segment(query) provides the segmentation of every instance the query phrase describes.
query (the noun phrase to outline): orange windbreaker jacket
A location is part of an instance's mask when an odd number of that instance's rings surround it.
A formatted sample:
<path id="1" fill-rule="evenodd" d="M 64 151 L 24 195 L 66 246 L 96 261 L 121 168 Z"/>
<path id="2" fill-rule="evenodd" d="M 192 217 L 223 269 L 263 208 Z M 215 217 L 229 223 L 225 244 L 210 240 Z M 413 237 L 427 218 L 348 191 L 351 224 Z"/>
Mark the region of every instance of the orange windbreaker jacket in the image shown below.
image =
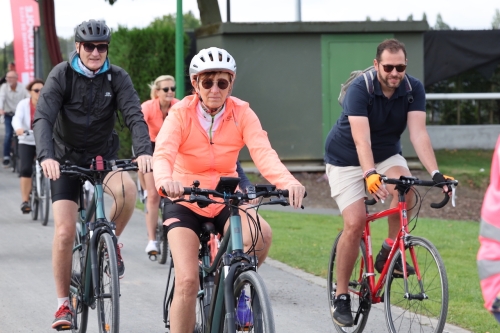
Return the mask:
<path id="1" fill-rule="evenodd" d="M 196 110 L 199 100 L 197 94 L 186 97 L 171 108 L 156 138 L 153 166 L 155 183 L 158 192 L 162 195 L 160 188 L 163 181 L 174 180 L 180 181 L 184 187 L 190 187 L 195 179 L 200 181 L 200 188 L 215 189 L 221 176 L 237 177 L 236 164 L 240 150 L 246 144 L 253 160 L 260 173 L 271 183 L 282 189 L 290 185 L 301 185 L 281 162 L 275 150 L 271 147 L 267 134 L 263 129 L 257 116 L 247 103 L 235 97 L 228 97 L 220 126 L 210 142 L 208 135 L 204 130 L 199 122 Z M 200 208 L 197 204 L 181 203 L 200 215 L 213 218 L 223 209 L 223 205 L 210 205 L 205 208 Z"/>

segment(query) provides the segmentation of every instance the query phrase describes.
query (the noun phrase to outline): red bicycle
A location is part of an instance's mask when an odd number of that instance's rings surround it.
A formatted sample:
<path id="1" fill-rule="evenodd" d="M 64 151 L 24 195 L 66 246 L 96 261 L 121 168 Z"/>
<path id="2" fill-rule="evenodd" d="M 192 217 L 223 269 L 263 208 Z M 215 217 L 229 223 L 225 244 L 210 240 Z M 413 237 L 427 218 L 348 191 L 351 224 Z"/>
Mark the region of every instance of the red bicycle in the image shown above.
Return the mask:
<path id="1" fill-rule="evenodd" d="M 338 332 L 350 332 L 361 333 L 365 327 L 372 304 L 383 302 L 386 322 L 389 332 L 413 332 L 442 333 L 446 322 L 448 307 L 448 283 L 444 263 L 436 247 L 427 239 L 410 234 L 405 195 L 410 190 L 414 191 L 421 204 L 422 199 L 413 186 L 441 187 L 447 185 L 452 194 L 452 202 L 454 206 L 455 191 L 458 181 L 449 179 L 445 182 L 437 184 L 433 181 L 425 181 L 412 177 L 403 176 L 398 179 L 394 179 L 380 176 L 385 184 L 394 184 L 398 193 L 399 206 L 372 214 L 368 213 L 368 206 L 377 203 L 374 199 L 365 201 L 367 214 L 365 229 L 360 243 L 359 254 L 349 281 L 348 289 L 351 299 L 351 309 L 354 319 L 354 327 L 341 327 L 333 321 L 335 327 Z M 398 213 L 400 220 L 400 230 L 381 273 L 377 281 L 375 277 L 370 227 L 370 222 Z M 328 270 L 328 280 L 327 285 L 330 310 L 333 320 L 333 313 L 337 279 L 335 263 L 338 243 L 342 233 L 342 230 L 336 238 L 331 252 Z M 439 203 L 432 203 L 431 208 L 443 208 L 451 198 L 446 192 L 444 199 Z M 408 275 L 405 263 L 406 261 L 415 268 L 415 274 Z M 403 275 L 395 273 L 395 267 L 403 267 Z"/>

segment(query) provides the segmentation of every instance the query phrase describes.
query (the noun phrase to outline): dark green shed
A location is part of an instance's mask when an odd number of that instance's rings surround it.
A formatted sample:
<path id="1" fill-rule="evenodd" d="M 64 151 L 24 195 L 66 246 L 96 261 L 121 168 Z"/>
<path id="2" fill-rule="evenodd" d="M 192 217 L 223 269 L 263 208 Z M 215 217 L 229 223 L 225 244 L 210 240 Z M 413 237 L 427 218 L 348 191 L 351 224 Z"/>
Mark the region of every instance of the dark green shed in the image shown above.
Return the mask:
<path id="1" fill-rule="evenodd" d="M 341 109 L 337 101 L 341 84 L 347 79 L 351 71 L 365 68 L 371 65 L 375 56 L 377 45 L 386 38 L 396 38 L 406 44 L 408 58 L 408 73 L 422 80 L 424 79 L 424 32 L 429 29 L 427 21 L 382 21 L 376 22 L 367 21 L 363 22 L 301 22 L 279 23 L 224 23 L 201 27 L 196 32 L 197 50 L 213 46 L 224 48 L 233 55 L 237 63 L 237 77 L 233 95 L 249 102 L 252 108 L 258 115 L 274 147 L 283 161 L 319 161 L 323 160 L 324 140 L 328 132 L 340 114 Z M 406 134 L 403 140 L 403 152 L 406 157 L 414 157 L 415 153 Z M 240 157 L 242 161 L 250 160 L 248 151 L 244 150 Z"/>

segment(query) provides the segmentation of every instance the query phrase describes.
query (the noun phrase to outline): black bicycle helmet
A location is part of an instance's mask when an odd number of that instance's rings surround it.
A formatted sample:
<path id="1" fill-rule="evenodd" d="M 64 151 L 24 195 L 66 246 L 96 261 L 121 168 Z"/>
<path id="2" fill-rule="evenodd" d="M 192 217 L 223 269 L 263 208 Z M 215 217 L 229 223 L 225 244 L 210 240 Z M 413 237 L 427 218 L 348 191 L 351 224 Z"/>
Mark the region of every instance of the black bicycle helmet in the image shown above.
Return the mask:
<path id="1" fill-rule="evenodd" d="M 111 35 L 110 29 L 103 21 L 89 20 L 90 21 L 85 21 L 78 25 L 75 30 L 75 42 L 105 42 L 110 43 Z"/>

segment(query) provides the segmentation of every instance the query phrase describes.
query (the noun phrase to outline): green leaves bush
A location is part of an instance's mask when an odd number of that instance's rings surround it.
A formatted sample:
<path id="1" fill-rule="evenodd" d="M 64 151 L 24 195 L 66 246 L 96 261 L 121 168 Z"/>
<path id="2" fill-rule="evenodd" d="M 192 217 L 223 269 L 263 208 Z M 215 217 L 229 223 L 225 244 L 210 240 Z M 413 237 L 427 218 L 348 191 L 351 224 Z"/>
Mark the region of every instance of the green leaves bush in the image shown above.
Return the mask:
<path id="1" fill-rule="evenodd" d="M 123 27 L 119 27 L 118 30 L 113 32 L 109 52 L 109 58 L 112 64 L 122 67 L 129 74 L 142 102 L 150 99 L 150 89 L 148 85 L 161 75 L 171 75 L 175 77 L 175 29 L 168 26 L 157 26 L 140 29 L 136 28 L 130 29 Z M 132 142 L 130 132 L 126 127 L 122 129 L 118 121 L 115 127 L 119 135 L 120 141 L 120 145 L 119 158 L 129 158 L 131 155 L 131 148 Z M 184 38 L 184 54 L 188 54 L 189 42 L 189 38 L 185 33 Z M 187 73 L 185 65 L 183 73 Z"/>

